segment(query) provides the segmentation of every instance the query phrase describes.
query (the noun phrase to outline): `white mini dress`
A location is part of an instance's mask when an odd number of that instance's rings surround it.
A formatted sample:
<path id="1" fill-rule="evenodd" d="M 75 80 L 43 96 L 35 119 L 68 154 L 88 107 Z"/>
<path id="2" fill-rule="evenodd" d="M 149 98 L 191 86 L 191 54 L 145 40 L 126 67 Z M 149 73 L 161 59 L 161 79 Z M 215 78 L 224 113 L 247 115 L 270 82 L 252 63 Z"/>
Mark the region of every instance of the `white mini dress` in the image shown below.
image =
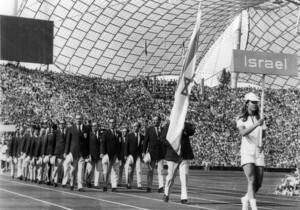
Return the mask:
<path id="1" fill-rule="evenodd" d="M 263 151 L 259 153 L 259 149 L 258 147 L 259 141 L 262 131 L 266 129 L 265 123 L 263 126 L 257 126 L 251 133 L 247 135 L 242 137 L 241 150 L 241 166 L 242 166 L 249 163 L 253 163 L 257 166 L 265 166 L 264 155 Z M 243 126 L 246 128 L 250 127 L 258 121 L 255 116 L 248 116 L 248 118 L 244 123 L 243 118 L 238 118 L 237 121 L 237 128 Z"/>

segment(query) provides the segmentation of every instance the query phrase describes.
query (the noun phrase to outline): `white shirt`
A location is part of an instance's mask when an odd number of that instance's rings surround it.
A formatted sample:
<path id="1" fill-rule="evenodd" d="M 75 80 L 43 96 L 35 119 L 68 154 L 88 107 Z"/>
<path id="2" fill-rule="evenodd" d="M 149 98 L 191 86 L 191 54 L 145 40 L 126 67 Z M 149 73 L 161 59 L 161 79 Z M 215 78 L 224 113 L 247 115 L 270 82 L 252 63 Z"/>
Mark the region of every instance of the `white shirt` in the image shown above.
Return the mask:
<path id="1" fill-rule="evenodd" d="M 137 136 L 138 142 L 138 147 L 140 143 L 140 137 L 139 133 L 135 133 L 136 138 Z"/>
<path id="2" fill-rule="evenodd" d="M 251 133 L 247 135 L 242 137 L 241 152 L 242 153 L 246 154 L 250 154 L 254 155 L 258 149 L 259 140 L 261 135 L 262 130 L 266 130 L 266 127 L 265 122 L 263 126 L 257 126 Z M 242 118 L 237 119 L 237 128 L 244 126 L 245 128 L 249 128 L 250 127 L 258 121 L 255 116 L 248 116 L 248 118 L 244 123 Z"/>

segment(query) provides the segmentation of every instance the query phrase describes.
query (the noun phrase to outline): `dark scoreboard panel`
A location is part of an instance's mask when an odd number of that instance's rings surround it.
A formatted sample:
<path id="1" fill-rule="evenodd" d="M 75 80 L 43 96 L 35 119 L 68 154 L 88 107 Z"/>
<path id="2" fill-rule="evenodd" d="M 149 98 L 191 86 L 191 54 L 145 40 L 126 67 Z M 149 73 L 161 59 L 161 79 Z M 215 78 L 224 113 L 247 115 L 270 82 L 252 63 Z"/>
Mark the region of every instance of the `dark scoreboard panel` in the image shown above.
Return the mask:
<path id="1" fill-rule="evenodd" d="M 0 60 L 16 61 L 36 63 L 49 64 L 53 64 L 53 28 L 54 26 L 53 21 L 49 21 L 17 17 L 0 15 Z"/>

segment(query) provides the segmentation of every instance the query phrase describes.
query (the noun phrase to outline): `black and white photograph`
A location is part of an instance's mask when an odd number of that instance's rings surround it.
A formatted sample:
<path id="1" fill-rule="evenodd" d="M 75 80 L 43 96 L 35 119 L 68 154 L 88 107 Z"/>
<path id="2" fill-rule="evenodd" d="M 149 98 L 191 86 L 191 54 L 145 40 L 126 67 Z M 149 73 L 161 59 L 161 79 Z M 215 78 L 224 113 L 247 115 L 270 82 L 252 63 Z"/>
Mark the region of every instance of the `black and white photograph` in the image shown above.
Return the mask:
<path id="1" fill-rule="evenodd" d="M 217 210 L 300 210 L 300 0 L 0 0 L 0 210 L 50 210 L 54 209 L 79 210 L 95 209 L 132 210 L 180 210 L 184 209 Z"/>

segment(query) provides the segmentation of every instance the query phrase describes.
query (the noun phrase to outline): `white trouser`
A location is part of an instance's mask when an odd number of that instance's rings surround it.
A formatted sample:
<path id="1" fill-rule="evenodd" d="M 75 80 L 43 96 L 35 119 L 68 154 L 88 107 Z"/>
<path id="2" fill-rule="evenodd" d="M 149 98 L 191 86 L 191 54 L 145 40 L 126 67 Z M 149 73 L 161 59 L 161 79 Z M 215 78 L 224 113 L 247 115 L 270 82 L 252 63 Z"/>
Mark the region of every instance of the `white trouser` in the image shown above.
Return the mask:
<path id="1" fill-rule="evenodd" d="M 36 161 L 35 157 L 32 157 L 29 163 L 29 176 L 32 181 L 36 180 L 37 176 L 37 172 Z"/>
<path id="2" fill-rule="evenodd" d="M 94 177 L 94 186 L 97 187 L 99 186 L 100 182 L 99 182 L 100 180 L 102 167 L 102 163 L 100 159 L 96 161 L 95 160 L 91 160 L 93 161 L 87 163 L 86 170 L 86 179 L 87 183 L 91 183 L 92 181 L 93 175 Z"/>
<path id="3" fill-rule="evenodd" d="M 69 170 L 70 172 L 70 186 L 74 186 L 75 180 L 76 180 L 76 176 L 77 174 L 77 179 L 78 189 L 83 188 L 83 181 L 84 171 L 85 159 L 81 157 L 76 159 L 73 159 L 73 155 L 70 153 L 69 153 L 66 158 L 64 162 L 64 176 L 62 184 L 65 185 L 66 185 L 68 178 Z"/>
<path id="4" fill-rule="evenodd" d="M 28 169 L 29 171 L 30 157 L 29 156 L 25 156 L 23 163 L 22 169 L 23 167 L 22 171 L 23 169 L 23 176 L 24 178 L 28 178 L 28 171 L 29 173 Z"/>
<path id="5" fill-rule="evenodd" d="M 23 176 L 23 167 L 24 155 L 22 155 L 24 154 L 20 155 L 18 159 L 17 170 L 17 177 L 19 177 Z"/>
<path id="6" fill-rule="evenodd" d="M 156 161 L 151 161 L 150 165 L 149 163 L 148 166 L 147 183 L 147 187 L 150 188 L 152 188 L 153 179 L 153 175 L 156 162 Z M 164 186 L 163 181 L 163 173 L 164 169 L 163 160 L 158 160 L 160 161 L 157 161 L 157 170 L 158 176 L 159 188 L 162 188 Z"/>
<path id="7" fill-rule="evenodd" d="M 11 157 L 11 176 L 14 176 L 16 171 L 16 166 L 18 166 L 18 159 L 15 157 Z M 15 161 L 16 159 L 16 163 Z"/>
<path id="8" fill-rule="evenodd" d="M 117 186 L 119 172 L 119 168 L 120 164 L 118 158 L 115 157 L 113 160 L 109 160 L 109 163 L 107 163 L 103 164 L 103 168 L 104 186 L 108 187 L 109 174 L 111 179 L 112 188 L 116 188 Z"/>
<path id="9" fill-rule="evenodd" d="M 63 164 L 63 160 L 64 159 L 60 158 L 55 157 L 53 171 L 53 175 L 52 175 L 54 180 L 54 184 L 55 182 L 57 185 L 59 176 L 58 172 L 58 168 L 62 166 Z"/>
<path id="10" fill-rule="evenodd" d="M 167 161 L 168 169 L 168 174 L 166 178 L 165 191 L 165 195 L 169 196 L 171 193 L 174 182 L 178 169 L 179 167 L 179 173 L 181 184 L 181 200 L 187 199 L 188 178 L 189 172 L 189 160 L 184 160 L 180 163 L 173 162 L 171 161 Z"/>
<path id="11" fill-rule="evenodd" d="M 43 176 L 45 164 L 42 157 L 40 157 L 36 160 L 37 172 L 37 180 L 39 181 L 43 181 L 44 176 Z"/>
<path id="12" fill-rule="evenodd" d="M 46 182 L 50 182 L 51 180 L 51 168 L 50 159 L 50 155 L 47 155 L 43 157 L 44 169 L 43 174 L 44 172 L 45 177 L 44 175 L 44 179 Z"/>
<path id="13" fill-rule="evenodd" d="M 121 165 L 120 163 L 119 171 L 118 184 L 121 184 L 122 182 L 123 173 L 126 162 L 124 161 L 122 161 Z M 127 181 L 126 184 L 128 184 Z"/>
<path id="14" fill-rule="evenodd" d="M 136 162 L 135 160 L 133 164 L 129 164 L 128 158 L 125 165 L 125 169 L 126 183 L 130 186 L 132 186 L 133 179 L 134 169 L 136 170 L 137 181 L 137 185 L 138 187 L 142 187 L 141 176 L 141 158 L 139 157 L 137 157 Z"/>

